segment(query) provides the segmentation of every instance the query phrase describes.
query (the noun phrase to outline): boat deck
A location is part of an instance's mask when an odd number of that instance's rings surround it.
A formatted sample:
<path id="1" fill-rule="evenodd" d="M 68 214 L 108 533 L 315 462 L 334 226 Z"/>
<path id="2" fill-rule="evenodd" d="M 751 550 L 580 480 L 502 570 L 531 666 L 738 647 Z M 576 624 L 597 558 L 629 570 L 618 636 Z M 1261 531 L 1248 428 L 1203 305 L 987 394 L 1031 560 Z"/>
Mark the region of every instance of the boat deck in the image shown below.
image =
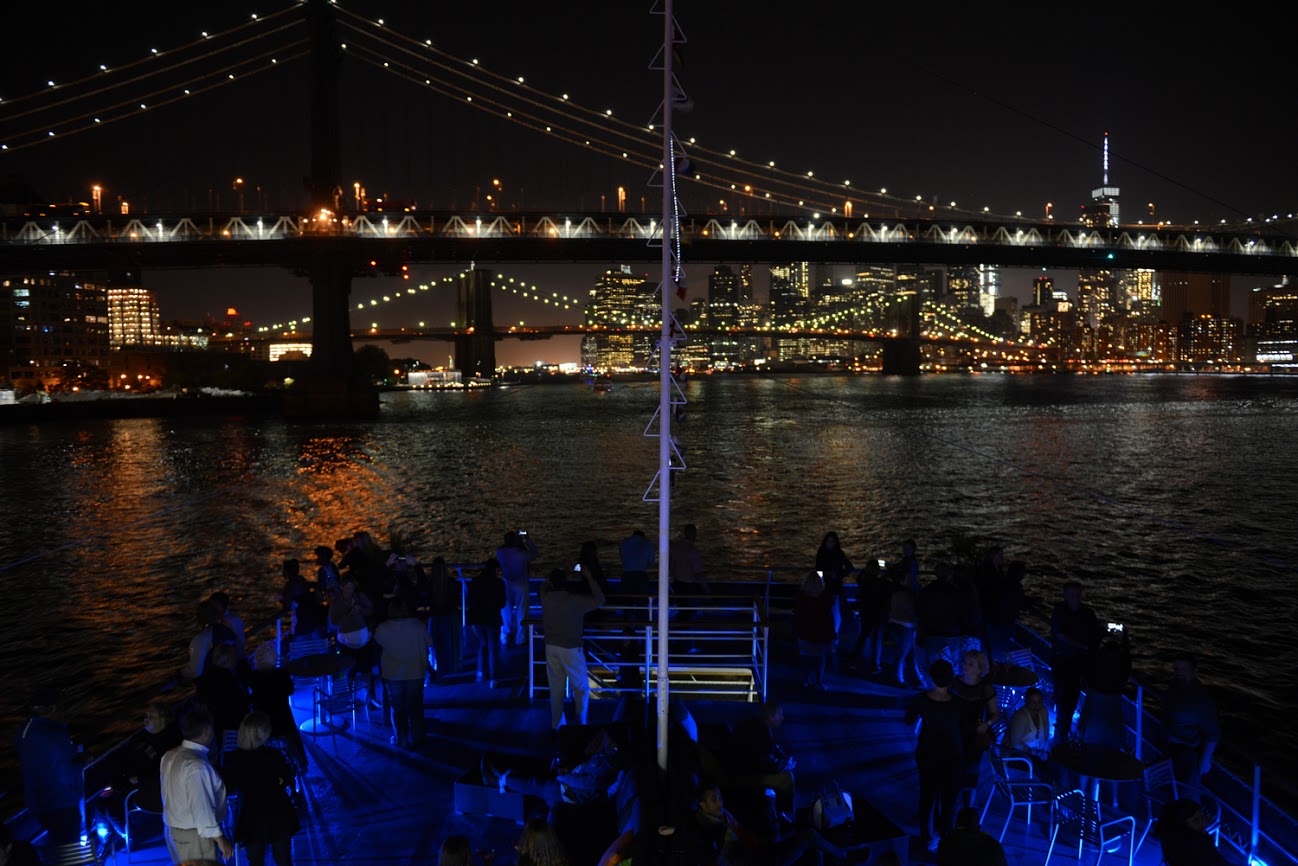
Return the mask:
<path id="1" fill-rule="evenodd" d="M 483 750 L 549 758 L 555 749 L 547 699 L 526 701 L 526 649 L 512 649 L 501 656 L 511 677 L 495 688 L 473 682 L 471 675 L 425 688 L 429 740 L 417 753 L 400 750 L 387 743 L 392 731 L 375 716 L 372 733 L 361 719 L 357 727 L 341 735 L 307 738 L 311 765 L 303 786 L 303 830 L 294 838 L 293 851 L 297 864 L 435 864 L 442 839 L 451 834 L 466 834 L 476 849 L 495 849 L 508 864 L 521 827 L 514 820 L 455 812 L 454 781 L 477 766 Z M 913 755 L 913 732 L 902 723 L 902 710 L 914 691 L 877 684 L 842 672 L 828 675 L 829 693 L 808 692 L 800 687 L 791 648 L 774 654 L 769 693 L 784 705 L 785 724 L 777 739 L 797 761 L 798 807 L 808 805 L 821 787 L 835 781 L 859 801 L 866 801 L 914 837 L 917 832 L 917 786 Z M 1049 837 L 1048 812 L 1038 808 L 1028 829 L 1020 810 L 1003 841 L 1011 864 L 1042 864 Z M 702 727 L 739 719 L 755 710 L 751 703 L 718 701 L 689 703 L 690 709 Z M 168 856 L 154 832 L 147 839 L 138 833 L 132 863 L 164 863 Z M 1151 837 L 1135 857 L 1140 866 L 1158 866 L 1160 859 L 1157 842 Z M 610 721 L 616 701 L 591 701 L 591 723 Z M 1007 814 L 999 797 L 988 814 L 985 829 L 997 833 Z M 909 863 L 933 863 L 936 859 L 911 839 Z M 1073 863 L 1074 849 L 1062 848 L 1054 856 Z M 300 718 L 309 719 L 309 702 L 304 692 L 296 698 L 308 707 Z M 544 806 L 537 800 L 534 813 L 544 815 Z"/>

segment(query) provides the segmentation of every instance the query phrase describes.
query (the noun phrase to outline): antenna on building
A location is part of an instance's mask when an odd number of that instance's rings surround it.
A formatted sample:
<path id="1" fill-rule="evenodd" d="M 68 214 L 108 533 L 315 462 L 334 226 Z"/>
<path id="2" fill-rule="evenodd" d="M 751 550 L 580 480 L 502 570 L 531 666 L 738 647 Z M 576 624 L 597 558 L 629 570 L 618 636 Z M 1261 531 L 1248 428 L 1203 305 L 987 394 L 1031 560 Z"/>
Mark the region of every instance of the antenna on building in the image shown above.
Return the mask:
<path id="1" fill-rule="evenodd" d="M 1103 181 L 1102 185 L 1106 188 L 1109 184 L 1108 176 L 1109 164 L 1109 142 L 1107 130 L 1104 134 L 1103 153 Z"/>

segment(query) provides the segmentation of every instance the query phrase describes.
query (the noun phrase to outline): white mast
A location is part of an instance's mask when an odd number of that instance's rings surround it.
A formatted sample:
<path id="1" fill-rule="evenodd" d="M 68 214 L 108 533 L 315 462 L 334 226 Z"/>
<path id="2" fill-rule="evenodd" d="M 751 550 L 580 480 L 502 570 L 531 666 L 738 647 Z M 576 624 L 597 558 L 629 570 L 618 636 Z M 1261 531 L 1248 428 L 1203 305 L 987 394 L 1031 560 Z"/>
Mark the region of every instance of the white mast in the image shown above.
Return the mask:
<path id="1" fill-rule="evenodd" d="M 671 347 L 672 333 L 671 295 L 675 284 L 671 245 L 678 231 L 675 215 L 675 175 L 672 116 L 672 86 L 673 82 L 672 55 L 674 31 L 673 0 L 663 0 L 664 35 L 662 53 L 663 88 L 662 121 L 663 132 L 662 181 L 661 329 L 659 359 L 660 366 L 658 499 L 659 503 L 658 539 L 657 669 L 657 760 L 660 768 L 666 772 L 668 759 L 669 675 L 668 642 L 669 561 L 668 557 L 671 522 L 671 426 L 672 414 Z"/>

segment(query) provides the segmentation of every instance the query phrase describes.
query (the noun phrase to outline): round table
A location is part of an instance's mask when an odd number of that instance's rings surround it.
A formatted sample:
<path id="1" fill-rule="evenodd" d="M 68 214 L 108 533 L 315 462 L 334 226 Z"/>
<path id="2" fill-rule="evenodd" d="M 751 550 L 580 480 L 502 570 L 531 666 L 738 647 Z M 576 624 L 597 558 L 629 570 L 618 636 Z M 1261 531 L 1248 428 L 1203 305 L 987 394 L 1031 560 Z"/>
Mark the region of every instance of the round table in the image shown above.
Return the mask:
<path id="1" fill-rule="evenodd" d="M 289 660 L 283 668 L 294 677 L 311 678 L 328 681 L 330 677 L 350 670 L 355 667 L 356 661 L 353 656 L 334 653 L 324 653 L 303 656 Z M 313 718 L 301 724 L 299 728 L 303 733 L 314 735 L 326 733 L 334 733 L 347 727 L 346 723 L 339 725 L 315 719 L 313 714 Z"/>
<path id="2" fill-rule="evenodd" d="M 1143 778 L 1144 766 L 1141 761 L 1129 753 L 1115 748 L 1093 744 L 1068 742 L 1055 745 L 1050 751 L 1050 761 L 1056 765 L 1091 779 L 1119 782 L 1134 781 Z"/>

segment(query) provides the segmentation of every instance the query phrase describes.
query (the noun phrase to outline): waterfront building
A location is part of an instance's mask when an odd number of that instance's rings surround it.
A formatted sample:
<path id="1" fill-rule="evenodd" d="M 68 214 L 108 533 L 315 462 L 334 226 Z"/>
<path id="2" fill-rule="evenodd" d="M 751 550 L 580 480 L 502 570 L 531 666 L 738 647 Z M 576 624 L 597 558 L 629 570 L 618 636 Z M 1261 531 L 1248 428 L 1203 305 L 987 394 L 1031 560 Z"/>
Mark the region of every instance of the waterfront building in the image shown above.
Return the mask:
<path id="1" fill-rule="evenodd" d="M 110 344 L 105 280 L 68 272 L 53 271 L 40 275 L 0 277 L 1 300 L 7 308 L 0 321 L 7 329 L 1 346 L 7 356 L 7 377 L 17 389 L 28 390 L 43 388 L 101 388 L 107 385 Z"/>
<path id="2" fill-rule="evenodd" d="M 661 323 L 661 313 L 654 286 L 646 274 L 633 272 L 629 266 L 624 265 L 616 269 L 609 269 L 599 276 L 590 292 L 585 311 L 585 325 L 603 328 L 652 327 Z M 588 334 L 582 341 L 582 364 L 599 369 L 642 369 L 646 367 L 654 350 L 654 334 L 646 333 L 606 333 Z"/>
<path id="3" fill-rule="evenodd" d="M 163 344 L 159 308 L 155 293 L 142 287 L 109 285 L 107 289 L 107 303 L 110 345 L 114 351 L 129 347 L 155 347 Z"/>
<path id="4" fill-rule="evenodd" d="M 1018 299 L 1012 296 L 997 297 L 995 304 L 995 308 L 987 324 L 987 329 L 992 333 L 1007 339 L 1017 339 L 1022 330 Z"/>
<path id="5" fill-rule="evenodd" d="M 1159 362 L 1171 362 L 1178 359 L 1178 329 L 1169 323 L 1158 321 L 1140 321 L 1135 325 L 1132 349 L 1135 357 Z"/>
<path id="6" fill-rule="evenodd" d="M 1255 359 L 1261 363 L 1268 363 L 1278 367 L 1292 367 L 1298 359 L 1298 291 L 1286 283 L 1268 288 L 1254 288 L 1249 294 L 1249 317 L 1247 329 L 1249 345 L 1244 354 L 1245 360 Z"/>
<path id="7" fill-rule="evenodd" d="M 1298 322 L 1298 288 L 1285 283 L 1271 287 L 1255 287 L 1249 293 L 1248 316 L 1248 325 L 1255 326 L 1271 323 Z"/>
<path id="8" fill-rule="evenodd" d="M 1179 324 L 1179 360 L 1201 363 L 1208 362 L 1233 363 L 1242 359 L 1243 321 L 1233 318 L 1204 314 L 1183 319 Z"/>

